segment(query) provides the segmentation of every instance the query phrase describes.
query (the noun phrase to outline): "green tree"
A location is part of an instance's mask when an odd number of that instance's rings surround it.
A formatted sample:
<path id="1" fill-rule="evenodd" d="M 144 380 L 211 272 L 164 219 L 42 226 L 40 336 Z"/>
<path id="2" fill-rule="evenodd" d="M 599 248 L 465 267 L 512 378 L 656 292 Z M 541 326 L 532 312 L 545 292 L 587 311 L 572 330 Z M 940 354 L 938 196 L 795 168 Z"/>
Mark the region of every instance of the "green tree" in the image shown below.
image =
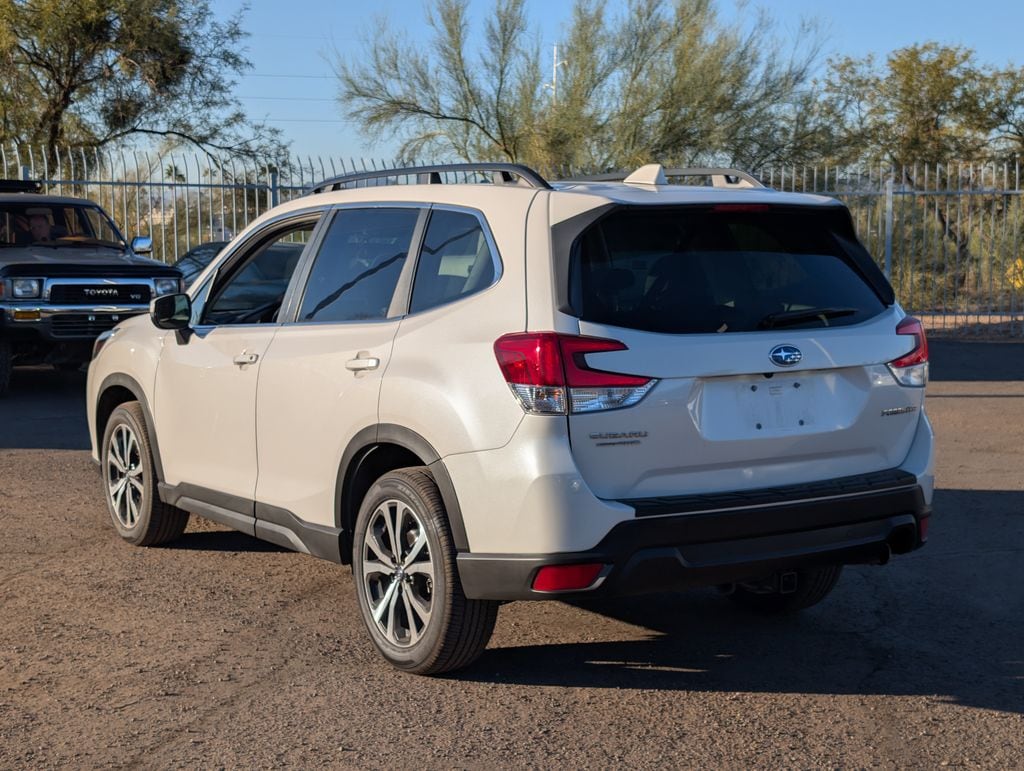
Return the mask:
<path id="1" fill-rule="evenodd" d="M 1006 158 L 1024 157 L 1024 68 L 1009 67 L 989 73 L 989 86 L 986 91 L 983 103 L 983 108 L 991 119 L 995 149 Z"/>
<path id="2" fill-rule="evenodd" d="M 996 249 L 980 223 L 1009 217 L 1010 198 L 986 193 L 985 164 L 1024 151 L 1024 70 L 1010 68 L 999 70 L 978 63 L 974 50 L 928 42 L 899 49 L 889 54 L 881 67 L 873 57 L 858 60 L 847 57 L 831 60 L 823 95 L 840 137 L 839 160 L 890 164 L 895 182 L 907 191 L 923 191 L 926 186 L 933 196 L 916 196 L 913 205 L 920 214 L 918 238 L 949 243 L 954 251 L 948 262 L 934 250 L 924 275 L 942 278 L 951 293 L 962 293 L 980 274 L 979 253 Z M 972 194 L 954 198 L 943 191 L 976 191 Z"/>
<path id="3" fill-rule="evenodd" d="M 480 46 L 472 47 L 467 0 L 436 0 L 427 15 L 433 36 L 428 48 L 417 48 L 403 35 L 373 36 L 352 61 L 339 60 L 340 100 L 347 115 L 356 117 L 368 137 L 384 131 L 402 138 L 404 157 L 433 153 L 471 159 L 499 159 L 526 162 L 548 170 L 569 167 L 625 167 L 652 160 L 675 163 L 717 159 L 754 167 L 770 162 L 805 160 L 815 154 L 821 121 L 811 75 L 820 50 L 813 28 L 804 26 L 788 43 L 775 37 L 771 20 L 761 13 L 746 29 L 720 22 L 713 0 L 628 0 L 620 15 L 609 14 L 605 0 L 577 0 L 564 36 L 556 92 L 544 82 L 547 69 L 526 15 L 524 0 L 498 0 L 485 22 Z"/>
<path id="4" fill-rule="evenodd" d="M 987 97 L 994 83 L 992 76 L 976 63 L 975 53 L 971 49 L 928 42 L 899 49 L 889 54 L 881 69 L 872 55 L 862 59 L 843 57 L 831 60 L 823 94 L 828 110 L 839 124 L 844 137 L 841 143 L 848 160 L 886 161 L 900 166 L 957 159 L 970 160 L 984 155 L 991 145 L 992 116 Z"/>
<path id="5" fill-rule="evenodd" d="M 242 152 L 261 152 L 279 145 L 277 132 L 248 122 L 233 94 L 234 78 L 250 65 L 239 50 L 244 37 L 239 14 L 223 22 L 214 19 L 207 0 L 0 0 L 0 140 L 41 145 L 53 157 L 59 147 L 68 145 L 101 146 L 127 138 L 149 136 L 170 143 L 191 143 L 205 148 Z"/>

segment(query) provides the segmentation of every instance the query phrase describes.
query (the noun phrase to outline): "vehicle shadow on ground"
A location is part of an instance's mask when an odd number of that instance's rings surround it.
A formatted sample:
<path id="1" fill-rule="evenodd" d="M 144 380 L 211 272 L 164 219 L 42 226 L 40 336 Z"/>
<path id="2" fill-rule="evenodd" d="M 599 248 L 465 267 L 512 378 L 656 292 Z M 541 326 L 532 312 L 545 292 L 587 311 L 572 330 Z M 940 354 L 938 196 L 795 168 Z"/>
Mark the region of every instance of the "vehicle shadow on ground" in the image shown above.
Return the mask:
<path id="1" fill-rule="evenodd" d="M 0 399 L 0 449 L 36 449 L 89 450 L 90 446 L 85 407 L 85 372 L 59 372 L 48 366 L 35 367 L 16 367 L 13 372 L 10 389 L 7 395 Z"/>
<path id="2" fill-rule="evenodd" d="M 936 700 L 1024 714 L 1024 532 L 1024 492 L 944 490 L 936 493 L 936 511 L 949 513 L 933 525 L 931 543 L 921 551 L 895 559 L 888 567 L 847 567 L 836 591 L 820 605 L 795 616 L 763 617 L 739 608 L 714 590 L 571 603 L 573 607 L 646 630 L 646 638 L 636 639 L 636 628 L 622 631 L 632 639 L 488 649 L 476 664 L 452 677 L 472 681 L 528 685 L 700 691 L 934 696 Z M 581 637 L 588 635 L 585 619 L 577 625 Z"/>
<path id="3" fill-rule="evenodd" d="M 258 539 L 237 531 L 223 530 L 225 531 L 209 531 L 187 532 L 177 539 L 161 548 L 194 551 L 221 552 L 289 552 L 289 550 L 272 543 Z"/>

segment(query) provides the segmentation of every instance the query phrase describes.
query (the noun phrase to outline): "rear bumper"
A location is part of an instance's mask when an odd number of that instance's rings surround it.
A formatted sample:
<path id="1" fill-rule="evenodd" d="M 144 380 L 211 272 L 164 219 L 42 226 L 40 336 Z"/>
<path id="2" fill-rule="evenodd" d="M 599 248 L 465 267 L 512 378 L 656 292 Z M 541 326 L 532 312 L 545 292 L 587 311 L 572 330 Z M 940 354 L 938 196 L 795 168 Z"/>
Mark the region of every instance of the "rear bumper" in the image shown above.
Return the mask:
<path id="1" fill-rule="evenodd" d="M 469 598 L 503 600 L 548 599 L 578 596 L 641 594 L 728 583 L 758 577 L 778 570 L 817 565 L 885 562 L 891 553 L 906 553 L 922 546 L 921 524 L 931 513 L 921 486 L 915 483 L 885 489 L 840 496 L 787 502 L 783 501 L 704 512 L 649 515 L 618 523 L 594 548 L 579 552 L 535 555 L 484 554 L 464 553 L 457 556 L 462 587 Z M 533 580 L 541 566 L 599 562 L 605 566 L 594 583 L 586 589 L 563 592 L 540 592 L 532 589 Z"/>

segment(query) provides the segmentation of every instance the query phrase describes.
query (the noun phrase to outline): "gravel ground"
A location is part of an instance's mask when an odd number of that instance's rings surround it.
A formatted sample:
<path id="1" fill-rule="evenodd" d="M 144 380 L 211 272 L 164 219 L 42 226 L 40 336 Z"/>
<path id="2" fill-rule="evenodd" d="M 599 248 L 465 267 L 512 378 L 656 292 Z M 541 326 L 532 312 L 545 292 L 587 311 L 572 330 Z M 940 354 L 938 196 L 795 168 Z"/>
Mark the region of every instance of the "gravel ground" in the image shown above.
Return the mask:
<path id="1" fill-rule="evenodd" d="M 280 549 L 196 519 L 174 547 L 138 550 L 115 538 L 85 446 L 83 378 L 36 370 L 17 370 L 13 392 L 0 408 L 0 769 L 63 766 L 220 767 L 608 767 L 612 765 L 710 767 L 1021 767 L 1024 755 L 1024 345 L 938 342 L 933 347 L 934 377 L 927 406 L 939 436 L 938 483 L 930 545 L 885 567 L 849 567 L 829 600 L 796 618 L 766 619 L 745 615 L 711 591 L 589 604 L 519 603 L 503 606 L 490 648 L 473 668 L 440 680 L 393 672 L 372 650 L 358 617 L 349 570 Z"/>

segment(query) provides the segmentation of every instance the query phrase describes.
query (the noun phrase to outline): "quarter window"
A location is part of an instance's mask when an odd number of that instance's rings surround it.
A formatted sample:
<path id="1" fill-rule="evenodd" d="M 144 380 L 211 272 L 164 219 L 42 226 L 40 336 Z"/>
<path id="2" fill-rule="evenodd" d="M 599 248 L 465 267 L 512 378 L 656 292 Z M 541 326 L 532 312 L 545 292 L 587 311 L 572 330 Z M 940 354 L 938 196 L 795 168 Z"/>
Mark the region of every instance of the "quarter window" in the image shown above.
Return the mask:
<path id="1" fill-rule="evenodd" d="M 410 307 L 411 312 L 423 311 L 471 294 L 492 285 L 495 277 L 495 261 L 479 219 L 470 213 L 434 209 L 431 213 L 418 263 Z"/>
<path id="2" fill-rule="evenodd" d="M 387 317 L 397 283 L 406 259 L 420 210 L 413 208 L 375 208 L 371 209 L 343 209 L 338 211 L 329 227 L 312 268 L 299 314 L 299 321 L 338 322 L 382 319 Z"/>

